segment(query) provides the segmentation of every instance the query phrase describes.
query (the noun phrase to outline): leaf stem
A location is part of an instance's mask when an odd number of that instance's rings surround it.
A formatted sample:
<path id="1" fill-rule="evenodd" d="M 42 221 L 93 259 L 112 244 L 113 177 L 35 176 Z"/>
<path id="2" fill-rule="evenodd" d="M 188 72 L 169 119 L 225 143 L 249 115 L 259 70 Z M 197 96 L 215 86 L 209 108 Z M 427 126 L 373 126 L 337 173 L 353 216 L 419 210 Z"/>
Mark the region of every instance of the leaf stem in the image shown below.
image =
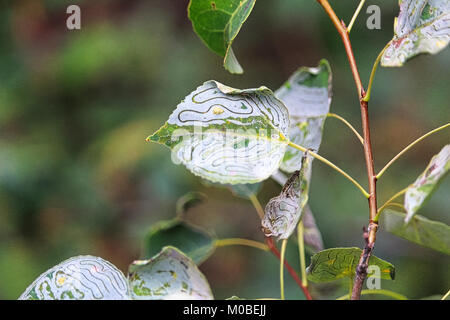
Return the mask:
<path id="1" fill-rule="evenodd" d="M 284 239 L 282 242 L 281 248 L 280 259 L 280 288 L 281 300 L 285 300 L 284 283 L 284 265 L 286 248 L 288 239 Z"/>
<path id="2" fill-rule="evenodd" d="M 290 141 L 289 141 L 288 145 L 294 148 L 303 152 L 308 152 L 308 154 L 320 161 L 326 164 L 341 174 L 354 184 L 362 193 L 366 198 L 369 198 L 369 194 L 357 181 L 344 171 L 334 164 L 333 163 L 314 152 L 308 149 L 298 145 Z"/>
<path id="3" fill-rule="evenodd" d="M 218 247 L 230 246 L 235 245 L 239 245 L 251 247 L 259 249 L 265 251 L 270 251 L 269 247 L 265 244 L 264 243 L 252 240 L 240 238 L 227 238 L 225 239 L 219 239 L 215 241 L 215 246 Z"/>
<path id="4" fill-rule="evenodd" d="M 344 118 L 336 114 L 332 113 L 328 113 L 327 116 L 328 117 L 332 117 L 337 119 L 341 121 L 354 133 L 361 143 L 363 146 L 364 144 L 364 140 L 362 137 L 354 127 Z"/>
<path id="5" fill-rule="evenodd" d="M 365 0 L 361 0 L 349 24 L 347 29 L 348 31 L 348 33 L 350 33 L 353 26 L 356 20 L 356 19 L 360 12 L 363 6 L 364 6 Z"/>
<path id="6" fill-rule="evenodd" d="M 304 285 L 303 287 L 302 281 L 294 269 L 288 262 L 289 261 L 284 261 L 284 264 L 287 270 L 291 276 L 302 290 L 307 300 L 312 300 L 312 297 L 308 289 Z M 279 252 L 274 243 L 273 239 L 269 237 L 270 238 L 266 238 L 266 242 L 269 247 L 271 251 L 277 258 L 281 260 L 280 252 Z"/>
<path id="7" fill-rule="evenodd" d="M 366 102 L 369 102 L 371 94 L 372 88 L 373 83 L 375 74 L 380 61 L 381 61 L 382 56 L 391 43 L 389 41 L 388 43 L 381 51 L 377 57 L 373 65 L 369 80 L 369 83 L 367 88 L 367 92 L 364 98 L 362 99 Z"/>
<path id="8" fill-rule="evenodd" d="M 374 294 L 387 296 L 398 300 L 408 300 L 406 296 L 400 294 L 389 290 L 381 289 L 371 289 L 369 290 L 363 290 L 361 291 L 361 295 L 365 295 Z M 346 295 L 340 297 L 335 300 L 345 300 L 349 299 L 351 295 L 350 294 L 346 294 Z"/>
<path id="9" fill-rule="evenodd" d="M 265 216 L 264 210 L 261 205 L 261 204 L 257 198 L 257 196 L 253 194 L 249 196 L 249 199 L 255 208 L 256 212 L 257 210 L 258 216 L 262 219 L 260 220 L 264 219 L 264 214 Z"/>
<path id="10" fill-rule="evenodd" d="M 415 145 L 423 140 L 427 137 L 446 128 L 450 126 L 450 123 L 446 124 L 428 132 L 411 143 L 401 151 L 388 162 L 380 171 L 376 176 L 378 180 L 390 166 L 406 152 L 410 149 Z"/>
<path id="11" fill-rule="evenodd" d="M 306 272 L 305 251 L 304 240 L 304 228 L 303 221 L 300 221 L 297 227 L 297 234 L 299 251 L 300 263 L 301 277 L 303 286 L 307 287 L 308 285 L 307 277 Z"/>
<path id="12" fill-rule="evenodd" d="M 379 217 L 383 210 L 388 206 L 392 204 L 391 202 L 405 193 L 409 188 L 409 186 L 401 190 L 395 194 L 381 206 L 378 210 L 377 214 L 373 220 L 377 222 L 379 219 Z"/>
<path id="13" fill-rule="evenodd" d="M 450 295 L 450 290 L 440 299 L 442 300 L 446 300 Z"/>

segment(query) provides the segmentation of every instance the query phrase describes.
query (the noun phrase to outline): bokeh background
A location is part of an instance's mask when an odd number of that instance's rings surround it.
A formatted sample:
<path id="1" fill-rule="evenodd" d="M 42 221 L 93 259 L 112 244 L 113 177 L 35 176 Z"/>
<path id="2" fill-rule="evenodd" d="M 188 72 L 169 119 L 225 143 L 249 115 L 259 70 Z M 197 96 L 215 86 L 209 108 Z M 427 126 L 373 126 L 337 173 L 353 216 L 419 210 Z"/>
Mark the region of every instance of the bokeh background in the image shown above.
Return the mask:
<path id="1" fill-rule="evenodd" d="M 142 240 L 149 227 L 157 221 L 174 217 L 176 200 L 190 191 L 203 192 L 208 200 L 186 212 L 188 220 L 213 232 L 220 238 L 239 237 L 263 240 L 257 216 L 250 202 L 236 198 L 227 190 L 204 185 L 183 167 L 172 164 L 169 150 L 162 146 L 145 142 L 145 138 L 163 124 L 180 100 L 206 80 L 214 79 L 234 87 L 246 88 L 264 85 L 276 90 L 299 66 L 315 66 L 321 58 L 329 59 L 334 73 L 332 111 L 345 117 L 360 129 L 360 114 L 352 78 L 341 42 L 328 18 L 315 1 L 259 0 L 234 44 L 234 50 L 245 71 L 245 75 L 230 75 L 222 67 L 222 59 L 209 51 L 194 33 L 186 16 L 187 0 L 100 0 L 92 1 L 40 0 L 2 1 L 0 20 L 0 299 L 16 299 L 39 274 L 66 258 L 81 254 L 101 256 L 126 271 L 129 262 L 140 257 Z M 416 137 L 448 121 L 450 53 L 448 49 L 435 56 L 419 56 L 398 69 L 379 69 L 370 106 L 376 169 L 380 169 L 395 154 Z M 361 229 L 367 222 L 367 204 L 353 185 L 317 161 L 314 165 L 310 203 L 326 247 L 362 246 Z M 218 299 L 235 295 L 249 298 L 279 297 L 278 262 L 271 254 L 244 247 L 219 248 L 201 267 Z M 382 287 L 416 298 L 445 293 L 450 286 L 449 257 L 397 238 L 380 230 L 375 254 L 397 266 L 396 281 L 382 281 Z M 397 1 L 368 0 L 367 4 L 378 4 L 382 10 L 382 30 L 368 30 L 365 25 L 368 15 L 363 10 L 351 34 L 355 53 L 363 79 L 367 83 L 372 64 L 378 53 L 392 36 L 393 20 L 398 11 Z M 449 139 L 448 131 L 431 137 L 409 152 L 389 170 L 379 183 L 380 202 L 412 182 L 424 169 L 429 160 Z M 321 153 L 366 184 L 365 165 L 361 146 L 347 128 L 333 118 L 326 121 Z M 450 184 L 447 179 L 420 213 L 425 216 L 448 223 Z M 82 30 L 70 31 L 66 28 L 66 9 L 69 4 L 80 4 L 82 12 Z M 348 22 L 359 0 L 332 1 L 337 13 Z M 267 180 L 258 196 L 263 205 L 281 189 L 275 182 Z M 303 294 L 286 275 L 287 298 L 303 300 Z M 325 293 L 324 298 L 333 298 L 348 292 L 345 284 Z M 288 256 L 295 267 L 298 261 L 294 245 L 289 247 Z"/>

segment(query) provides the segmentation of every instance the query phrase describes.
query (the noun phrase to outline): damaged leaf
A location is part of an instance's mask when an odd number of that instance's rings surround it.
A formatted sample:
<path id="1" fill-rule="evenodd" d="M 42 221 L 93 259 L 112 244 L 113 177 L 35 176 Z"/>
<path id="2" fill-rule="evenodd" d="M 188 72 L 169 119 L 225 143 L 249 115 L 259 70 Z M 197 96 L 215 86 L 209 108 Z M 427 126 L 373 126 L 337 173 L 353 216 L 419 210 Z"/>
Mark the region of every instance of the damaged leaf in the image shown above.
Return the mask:
<path id="1" fill-rule="evenodd" d="M 400 0 L 400 12 L 394 23 L 394 37 L 389 43 L 381 58 L 381 65 L 387 67 L 397 67 L 401 66 L 409 59 L 419 54 L 426 53 L 435 54 L 444 49 L 448 44 L 450 40 L 450 0 Z"/>
<path id="2" fill-rule="evenodd" d="M 406 222 L 409 222 L 415 214 L 424 204 L 428 200 L 439 184 L 449 171 L 450 165 L 450 145 L 446 145 L 438 154 L 433 157 L 425 170 L 408 189 L 406 192 L 404 200 L 404 206 L 407 212 L 405 219 Z"/>
<path id="3" fill-rule="evenodd" d="M 149 260 L 139 260 L 130 265 L 129 270 L 129 282 L 132 298 L 136 300 L 212 300 L 213 296 L 209 285 L 206 279 L 191 259 L 174 247 L 166 247 L 157 255 Z"/>
<path id="4" fill-rule="evenodd" d="M 280 195 L 271 199 L 266 206 L 264 219 L 262 221 L 262 229 L 267 237 L 273 236 L 279 239 L 287 239 L 292 234 L 300 220 L 304 206 L 306 205 L 308 198 L 309 180 L 311 159 L 306 152 L 301 161 L 302 165 L 300 170 L 294 172 L 288 180 L 281 191 Z"/>
<path id="5" fill-rule="evenodd" d="M 318 67 L 302 67 L 292 75 L 284 85 L 275 92 L 275 96 L 282 101 L 289 111 L 290 125 L 289 139 L 296 144 L 318 152 L 321 143 L 322 137 L 323 126 L 330 108 L 331 100 L 332 73 L 329 63 L 325 60 L 321 60 Z M 287 148 L 280 169 L 290 174 L 299 168 L 303 154 L 302 151 L 292 148 Z"/>

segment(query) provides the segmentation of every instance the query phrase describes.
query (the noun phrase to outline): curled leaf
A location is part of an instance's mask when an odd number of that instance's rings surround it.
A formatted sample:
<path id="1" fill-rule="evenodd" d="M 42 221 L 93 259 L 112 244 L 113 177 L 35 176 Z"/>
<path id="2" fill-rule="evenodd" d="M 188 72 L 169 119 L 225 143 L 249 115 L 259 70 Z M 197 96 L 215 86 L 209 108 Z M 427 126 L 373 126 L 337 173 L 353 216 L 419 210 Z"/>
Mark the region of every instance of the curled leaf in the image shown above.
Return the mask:
<path id="1" fill-rule="evenodd" d="M 267 237 L 274 236 L 280 239 L 287 239 L 295 229 L 301 217 L 303 209 L 307 202 L 308 198 L 309 181 L 311 158 L 306 153 L 302 159 L 301 170 L 295 171 L 287 181 L 282 190 L 280 195 L 271 199 L 266 206 L 264 219 L 262 221 L 262 229 Z"/>
<path id="2" fill-rule="evenodd" d="M 275 96 L 283 102 L 289 111 L 290 123 L 290 128 L 289 137 L 291 141 L 306 148 L 318 151 L 321 143 L 324 123 L 330 108 L 331 100 L 332 73 L 329 64 L 326 60 L 321 60 L 318 67 L 302 67 L 292 75 L 284 85 L 275 92 Z M 289 147 L 285 154 L 279 169 L 289 173 L 299 169 L 300 164 L 303 152 Z"/>
<path id="3" fill-rule="evenodd" d="M 405 219 L 406 222 L 409 222 L 415 214 L 424 204 L 430 197 L 439 184 L 449 171 L 450 167 L 450 145 L 446 145 L 438 154 L 433 157 L 425 170 L 408 189 L 406 192 L 404 200 L 404 206 L 407 212 Z"/>
<path id="4" fill-rule="evenodd" d="M 400 13 L 394 24 L 394 36 L 385 50 L 381 59 L 381 65 L 388 67 L 397 67 L 401 66 L 409 59 L 419 54 L 424 53 L 436 54 L 447 46 L 450 40 L 450 0 L 400 0 Z"/>
<path id="5" fill-rule="evenodd" d="M 19 300 L 122 300 L 129 299 L 129 292 L 127 280 L 123 274 L 115 266 L 99 257 L 87 256 L 77 256 L 64 261 L 40 275 L 25 291 L 19 298 Z"/>
<path id="6" fill-rule="evenodd" d="M 356 268 L 357 267 L 362 250 L 355 247 L 353 248 L 332 248 L 321 251 L 312 256 L 310 265 L 307 269 L 308 276 L 308 280 L 319 283 L 332 281 L 346 277 L 354 277 Z M 395 277 L 395 267 L 390 263 L 375 256 L 371 255 L 369 262 L 369 266 L 377 266 L 380 271 L 379 275 L 381 279 L 393 280 Z"/>
<path id="7" fill-rule="evenodd" d="M 383 229 L 400 237 L 422 246 L 450 255 L 450 227 L 444 223 L 436 221 L 433 221 L 419 215 L 415 215 L 408 224 L 404 222 L 404 218 L 405 214 L 390 210 L 385 210 L 381 216 L 381 225 Z"/>
<path id="8" fill-rule="evenodd" d="M 188 16 L 192 23 L 194 30 L 203 41 L 207 47 L 224 58 L 224 67 L 231 73 L 243 73 L 243 69 L 238 62 L 231 47 L 232 43 L 254 7 L 256 0 L 191 0 L 188 7 Z"/>
<path id="9" fill-rule="evenodd" d="M 182 163 L 193 173 L 208 180 L 225 184 L 235 184 L 256 183 L 269 177 L 278 167 L 284 154 L 287 144 L 285 138 L 288 134 L 289 122 L 288 112 L 282 102 L 275 98 L 271 90 L 264 87 L 256 89 L 239 90 L 225 86 L 215 81 L 208 81 L 198 88 L 181 102 L 170 116 L 166 124 L 147 139 L 163 144 L 172 149 L 172 160 L 177 163 Z"/>
<path id="10" fill-rule="evenodd" d="M 138 300 L 212 300 L 213 296 L 209 285 L 206 279 L 191 259 L 174 247 L 165 247 L 158 255 L 149 260 L 139 260 L 130 265 L 129 270 L 129 282 L 132 298 Z"/>

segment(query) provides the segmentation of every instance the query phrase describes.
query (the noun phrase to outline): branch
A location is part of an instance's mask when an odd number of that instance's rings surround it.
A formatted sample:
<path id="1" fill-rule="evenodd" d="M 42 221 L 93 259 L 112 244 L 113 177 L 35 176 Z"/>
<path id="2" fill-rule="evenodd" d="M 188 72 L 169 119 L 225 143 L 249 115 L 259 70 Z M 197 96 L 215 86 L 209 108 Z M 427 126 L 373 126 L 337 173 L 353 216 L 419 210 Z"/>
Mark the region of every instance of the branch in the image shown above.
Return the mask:
<path id="1" fill-rule="evenodd" d="M 359 299 L 360 297 L 363 282 L 367 274 L 368 261 L 375 243 L 378 224 L 374 220 L 377 214 L 376 178 L 373 162 L 373 155 L 370 134 L 370 128 L 368 112 L 368 102 L 363 100 L 365 96 L 365 92 L 361 80 L 353 52 L 347 29 L 344 24 L 337 16 L 327 0 L 317 0 L 319 4 L 323 7 L 326 12 L 335 26 L 343 42 L 355 83 L 360 103 L 364 142 L 364 153 L 366 162 L 367 174 L 369 182 L 369 222 L 368 231 L 363 233 L 366 240 L 366 245 L 361 256 L 357 267 L 356 272 L 352 295 L 352 299 Z"/>

